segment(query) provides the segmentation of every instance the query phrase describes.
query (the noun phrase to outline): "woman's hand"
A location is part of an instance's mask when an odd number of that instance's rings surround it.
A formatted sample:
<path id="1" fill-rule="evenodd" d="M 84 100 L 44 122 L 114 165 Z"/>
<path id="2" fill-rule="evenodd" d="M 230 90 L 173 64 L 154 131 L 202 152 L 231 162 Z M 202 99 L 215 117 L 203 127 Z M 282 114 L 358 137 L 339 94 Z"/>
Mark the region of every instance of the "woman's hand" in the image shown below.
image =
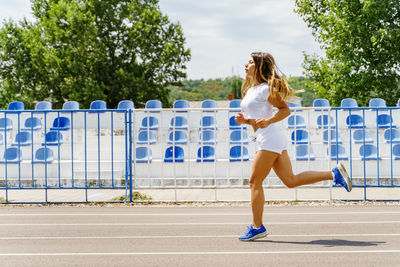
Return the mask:
<path id="1" fill-rule="evenodd" d="M 235 120 L 237 124 L 246 124 L 248 121 L 248 119 L 244 118 L 244 117 L 242 113 L 238 113 L 238 114 L 239 115 L 235 116 Z"/>
<path id="2" fill-rule="evenodd" d="M 263 118 L 259 118 L 255 120 L 255 123 L 258 128 L 264 128 L 268 127 L 271 123 L 270 124 L 269 120 Z"/>

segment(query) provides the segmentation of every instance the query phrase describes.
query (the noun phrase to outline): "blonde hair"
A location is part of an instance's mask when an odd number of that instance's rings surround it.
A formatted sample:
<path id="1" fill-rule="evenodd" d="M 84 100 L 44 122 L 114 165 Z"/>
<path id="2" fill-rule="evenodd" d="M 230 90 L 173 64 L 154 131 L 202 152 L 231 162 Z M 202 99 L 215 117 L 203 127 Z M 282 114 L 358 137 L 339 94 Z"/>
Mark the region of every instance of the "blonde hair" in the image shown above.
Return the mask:
<path id="1" fill-rule="evenodd" d="M 246 76 L 241 88 L 242 98 L 246 93 L 249 88 L 267 81 L 269 89 L 269 93 L 271 97 L 280 97 L 284 101 L 289 103 L 295 101 L 301 99 L 293 94 L 303 92 L 303 90 L 299 90 L 295 91 L 291 88 L 287 81 L 277 73 L 277 68 L 274 59 L 271 54 L 267 53 L 259 52 L 255 52 L 250 55 L 253 59 L 255 66 L 255 72 L 253 78 Z"/>

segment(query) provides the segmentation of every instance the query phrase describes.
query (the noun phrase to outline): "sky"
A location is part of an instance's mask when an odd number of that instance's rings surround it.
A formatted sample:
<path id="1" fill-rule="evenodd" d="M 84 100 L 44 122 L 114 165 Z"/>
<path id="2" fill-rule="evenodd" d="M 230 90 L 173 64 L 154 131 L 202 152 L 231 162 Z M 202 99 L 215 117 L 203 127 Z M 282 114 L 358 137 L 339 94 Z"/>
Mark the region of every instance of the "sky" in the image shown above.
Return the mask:
<path id="1" fill-rule="evenodd" d="M 293 0 L 158 0 L 161 11 L 169 17 L 171 22 L 180 22 L 186 39 L 186 45 L 191 51 L 191 60 L 187 64 L 188 79 L 197 79 L 222 78 L 233 75 L 244 76 L 244 66 L 250 57 L 251 52 L 259 51 L 271 53 L 274 57 L 278 67 L 286 76 L 297 76 L 302 75 L 303 52 L 310 54 L 323 54 L 306 25 L 293 10 L 295 6 Z M 11 18 L 16 21 L 26 17 L 32 20 L 30 0 L 0 0 L 0 21 Z"/>

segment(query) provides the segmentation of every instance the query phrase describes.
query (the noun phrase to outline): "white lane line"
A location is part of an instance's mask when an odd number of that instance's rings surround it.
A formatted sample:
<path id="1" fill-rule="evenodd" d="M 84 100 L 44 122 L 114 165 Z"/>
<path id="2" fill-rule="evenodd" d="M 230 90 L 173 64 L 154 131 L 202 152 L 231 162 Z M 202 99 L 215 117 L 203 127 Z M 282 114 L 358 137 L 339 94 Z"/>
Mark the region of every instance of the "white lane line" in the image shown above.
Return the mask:
<path id="1" fill-rule="evenodd" d="M 151 226 L 166 226 L 205 225 L 245 225 L 249 222 L 199 222 L 187 223 L 183 222 L 165 223 L 153 223 L 143 222 L 141 223 L 71 223 L 67 224 L 59 223 L 52 223 L 54 224 L 44 223 L 31 224 L 25 223 L 14 223 L 0 224 L 0 226 L 11 226 L 15 227 L 20 226 L 142 226 L 146 227 Z M 339 222 L 331 221 L 321 221 L 323 222 L 316 221 L 306 222 L 300 221 L 302 222 L 266 222 L 266 225 L 310 225 L 333 224 L 400 224 L 400 221 L 337 221 Z"/>
<path id="2" fill-rule="evenodd" d="M 0 256 L 130 256 L 153 255 L 235 255 L 258 254 L 346 254 L 379 253 L 400 253 L 400 250 L 323 250 L 306 250 L 302 251 L 226 251 L 204 252 L 89 252 L 56 253 L 1 253 Z"/>
<path id="3" fill-rule="evenodd" d="M 109 216 L 149 216 L 153 217 L 166 216 L 251 216 L 251 213 L 226 213 L 220 212 L 222 213 L 93 213 L 89 214 L 77 213 L 22 213 L 15 213 L 1 214 L 0 212 L 0 217 L 25 216 L 89 216 L 104 216 L 102 217 Z M 286 215 L 356 215 L 367 214 L 365 215 L 374 214 L 400 214 L 400 211 L 368 211 L 362 212 L 363 211 L 359 212 L 274 212 L 270 213 L 265 211 L 265 216 Z"/>
<path id="4" fill-rule="evenodd" d="M 192 236 L 188 235 L 184 236 L 176 235 L 172 235 L 168 236 L 57 236 L 53 237 L 49 236 L 48 237 L 38 236 L 27 237 L 23 236 L 19 237 L 0 237 L 0 240 L 63 240 L 86 239 L 171 239 L 188 238 L 192 239 L 197 238 L 237 238 L 239 235 L 210 235 Z M 288 235 L 275 235 L 271 234 L 267 236 L 270 238 L 282 238 L 303 237 L 307 238 L 322 237 L 378 237 L 378 236 L 382 237 L 387 236 L 391 237 L 400 236 L 400 233 L 384 233 L 380 234 L 310 234 L 302 235 L 298 234 Z"/>

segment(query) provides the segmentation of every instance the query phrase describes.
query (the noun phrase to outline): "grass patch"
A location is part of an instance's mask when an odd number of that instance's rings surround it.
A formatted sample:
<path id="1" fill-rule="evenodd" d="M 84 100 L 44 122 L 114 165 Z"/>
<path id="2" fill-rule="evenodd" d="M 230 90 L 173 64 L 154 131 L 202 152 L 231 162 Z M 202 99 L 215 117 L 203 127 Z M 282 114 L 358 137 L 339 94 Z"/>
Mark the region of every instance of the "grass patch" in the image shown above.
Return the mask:
<path id="1" fill-rule="evenodd" d="M 6 202 L 6 199 L 2 197 L 0 197 L 0 202 Z"/>
<path id="2" fill-rule="evenodd" d="M 133 192 L 133 195 L 132 199 L 135 200 L 145 201 L 149 201 L 153 200 L 152 197 L 145 194 L 143 194 L 139 192 Z M 113 201 L 124 201 L 125 199 L 125 195 L 121 195 L 123 196 L 116 197 L 111 200 Z M 127 200 L 129 200 L 130 196 L 131 195 L 127 195 Z"/>

